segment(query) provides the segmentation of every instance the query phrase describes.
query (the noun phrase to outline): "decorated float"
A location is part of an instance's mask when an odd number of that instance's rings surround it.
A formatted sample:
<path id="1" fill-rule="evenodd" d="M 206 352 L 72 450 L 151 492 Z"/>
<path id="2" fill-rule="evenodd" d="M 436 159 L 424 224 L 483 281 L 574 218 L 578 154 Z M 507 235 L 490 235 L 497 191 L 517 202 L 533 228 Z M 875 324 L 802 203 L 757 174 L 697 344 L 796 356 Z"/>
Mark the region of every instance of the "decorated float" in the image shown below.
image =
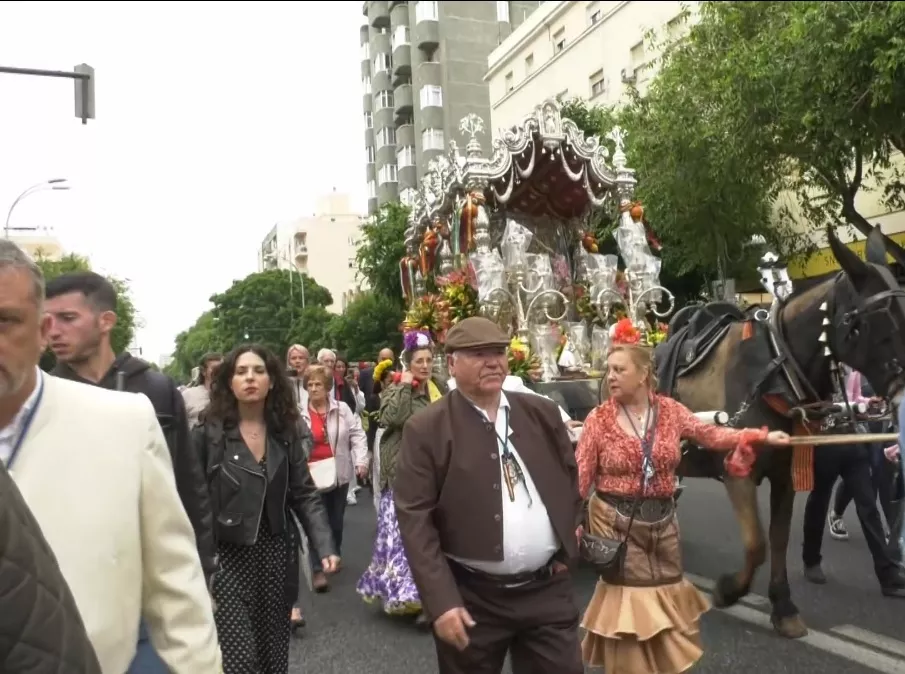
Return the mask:
<path id="1" fill-rule="evenodd" d="M 510 370 L 581 419 L 599 402 L 606 351 L 616 330 L 640 329 L 655 341 L 666 337 L 661 321 L 674 309 L 674 295 L 660 284 L 659 246 L 645 221 L 643 206 L 634 198 L 635 174 L 625 161 L 625 132 L 616 126 L 603 139 L 586 136 L 573 121 L 563 116 L 559 102 L 548 99 L 512 128 L 502 130 L 487 157 L 478 138 L 485 132 L 483 120 L 473 113 L 462 120 L 458 129 L 467 141 L 464 153 L 451 141 L 448 154 L 432 160 L 417 189 L 404 190 L 400 199 L 410 208 L 405 257 L 400 262 L 401 283 L 409 306 L 406 328 L 430 330 L 442 345 L 447 328 L 466 317 L 480 313 L 498 322 L 511 334 Z M 602 254 L 598 238 L 613 237 L 617 254 Z"/>

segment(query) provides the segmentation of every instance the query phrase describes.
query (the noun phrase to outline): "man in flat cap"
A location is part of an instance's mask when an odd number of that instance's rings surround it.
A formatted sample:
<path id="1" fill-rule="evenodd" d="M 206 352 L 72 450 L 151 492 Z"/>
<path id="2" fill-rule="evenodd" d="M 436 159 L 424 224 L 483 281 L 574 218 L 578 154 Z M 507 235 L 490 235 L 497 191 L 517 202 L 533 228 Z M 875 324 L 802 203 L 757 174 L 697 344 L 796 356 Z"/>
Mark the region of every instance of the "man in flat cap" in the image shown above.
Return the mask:
<path id="1" fill-rule="evenodd" d="M 577 468 L 569 436 L 555 403 L 539 396 L 501 391 L 508 369 L 506 350 L 509 339 L 494 322 L 477 316 L 462 321 L 448 331 L 446 345 L 448 367 L 458 388 L 407 421 L 397 462 L 395 499 L 399 524 L 412 573 L 435 634 L 439 674 L 500 674 L 509 650 L 514 674 L 583 674 L 578 635 L 579 614 L 568 566 L 578 555 L 575 533 L 583 508 L 577 486 Z"/>

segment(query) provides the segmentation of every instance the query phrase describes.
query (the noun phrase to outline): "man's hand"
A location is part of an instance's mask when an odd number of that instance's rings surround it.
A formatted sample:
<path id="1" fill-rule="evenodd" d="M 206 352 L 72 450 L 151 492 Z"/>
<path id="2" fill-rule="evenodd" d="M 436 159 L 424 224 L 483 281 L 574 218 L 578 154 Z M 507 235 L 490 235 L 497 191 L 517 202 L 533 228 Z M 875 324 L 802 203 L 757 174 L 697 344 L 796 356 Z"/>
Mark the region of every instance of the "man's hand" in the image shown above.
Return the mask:
<path id="1" fill-rule="evenodd" d="M 359 479 L 364 479 L 368 477 L 369 471 L 367 466 L 356 466 L 356 474 Z"/>
<path id="2" fill-rule="evenodd" d="M 560 561 L 554 561 L 552 564 L 552 571 L 554 575 L 559 573 L 568 571 L 568 566 Z"/>
<path id="3" fill-rule="evenodd" d="M 458 607 L 449 610 L 434 621 L 433 628 L 436 635 L 444 642 L 451 645 L 460 651 L 464 651 L 469 645 L 469 637 L 467 631 L 476 624 L 464 607 Z"/>
<path id="4" fill-rule="evenodd" d="M 574 429 L 579 428 L 583 426 L 583 422 L 574 420 L 571 420 L 565 423 L 568 429 Z"/>
<path id="5" fill-rule="evenodd" d="M 336 573 L 339 568 L 340 562 L 340 557 L 336 555 L 331 555 L 322 559 L 321 564 L 324 574 L 331 574 Z"/>
<path id="6" fill-rule="evenodd" d="M 770 431 L 766 438 L 766 444 L 773 446 L 786 446 L 790 444 L 790 438 L 789 434 L 782 431 Z"/>
<path id="7" fill-rule="evenodd" d="M 893 445 L 884 449 L 884 454 L 887 460 L 891 462 L 896 462 L 901 455 L 901 451 L 899 445 Z"/>

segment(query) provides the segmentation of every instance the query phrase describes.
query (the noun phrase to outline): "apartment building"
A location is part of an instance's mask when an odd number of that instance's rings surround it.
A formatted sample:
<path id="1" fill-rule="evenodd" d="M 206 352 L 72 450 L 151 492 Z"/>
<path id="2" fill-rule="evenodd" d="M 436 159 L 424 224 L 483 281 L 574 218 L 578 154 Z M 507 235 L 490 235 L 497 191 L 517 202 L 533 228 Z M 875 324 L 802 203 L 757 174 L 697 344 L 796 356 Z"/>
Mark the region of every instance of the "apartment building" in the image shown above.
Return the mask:
<path id="1" fill-rule="evenodd" d="M 697 19 L 698 3 L 675 0 L 637 1 L 598 1 L 588 2 L 546 1 L 519 26 L 488 57 L 485 81 L 489 87 L 492 130 L 506 128 L 519 122 L 545 99 L 557 96 L 581 98 L 597 105 L 615 105 L 623 102 L 628 88 L 633 84 L 642 94 L 656 74 L 658 54 L 651 45 L 680 39 Z M 905 246 L 905 210 L 891 210 L 882 203 L 882 190 L 870 176 L 856 198 L 857 209 L 870 221 L 881 225 L 884 232 Z M 781 194 L 776 203 L 776 213 L 782 205 L 790 211 L 803 232 L 812 238 L 820 250 L 814 256 L 790 263 L 790 273 L 795 277 L 819 275 L 835 267 L 823 230 L 815 231 L 806 224 L 793 194 Z M 864 237 L 842 227 L 838 235 L 860 254 L 864 246 Z M 654 40 L 645 39 L 652 31 Z"/>
<path id="2" fill-rule="evenodd" d="M 459 121 L 472 112 L 490 122 L 490 100 L 484 78 L 488 55 L 530 16 L 541 2 L 427 1 L 407 2 L 381 1 L 364 2 L 363 13 L 366 19 L 360 30 L 368 208 L 369 213 L 374 214 L 381 204 L 394 201 L 404 188 L 416 186 L 430 160 L 447 152 L 450 139 L 460 141 Z"/>
<path id="3" fill-rule="evenodd" d="M 34 231 L 12 230 L 8 237 L 35 259 L 40 258 L 53 261 L 57 261 L 63 258 L 66 254 L 60 240 L 49 231 L 42 232 L 37 227 Z"/>
<path id="4" fill-rule="evenodd" d="M 361 282 L 357 279 L 356 250 L 361 226 L 365 217 L 352 211 L 348 195 L 335 193 L 319 198 L 314 214 L 310 216 L 276 224 L 263 239 L 258 255 L 258 270 L 281 269 L 294 270 L 307 275 L 330 291 L 334 301 L 328 309 L 336 314 L 344 311 L 349 302 L 362 290 Z"/>
<path id="5" fill-rule="evenodd" d="M 613 105 L 621 100 L 630 84 L 642 90 L 655 73 L 654 57 L 644 35 L 651 31 L 667 40 L 680 37 L 693 17 L 698 4 L 671 0 L 656 0 L 651 2 L 607 1 L 591 2 L 546 2 L 489 55 L 485 80 L 489 86 L 492 128 L 504 128 L 517 123 L 541 101 L 558 95 L 579 97 L 598 105 Z M 687 21 L 684 12 L 687 7 L 690 15 Z"/>

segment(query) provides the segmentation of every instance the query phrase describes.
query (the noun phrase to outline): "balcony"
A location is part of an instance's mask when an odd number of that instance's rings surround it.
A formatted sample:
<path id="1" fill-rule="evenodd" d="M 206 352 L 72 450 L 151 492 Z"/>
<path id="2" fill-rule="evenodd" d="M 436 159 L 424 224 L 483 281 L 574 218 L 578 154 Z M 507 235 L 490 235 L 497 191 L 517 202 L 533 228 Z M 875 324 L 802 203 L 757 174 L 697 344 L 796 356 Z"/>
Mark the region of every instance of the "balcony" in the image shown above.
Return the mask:
<path id="1" fill-rule="evenodd" d="M 396 32 L 405 32 L 404 38 L 397 39 L 394 33 L 393 46 L 393 71 L 392 76 L 394 85 L 400 84 L 401 80 L 411 78 L 412 73 L 411 62 L 411 53 L 410 44 L 408 40 L 408 29 L 405 27 L 400 27 Z"/>
<path id="2" fill-rule="evenodd" d="M 401 117 L 408 115 L 412 115 L 413 111 L 413 97 L 411 84 L 406 83 L 396 87 L 394 91 L 395 109 L 395 113 L 397 120 Z"/>
<path id="3" fill-rule="evenodd" d="M 370 25 L 375 28 L 380 28 L 389 27 L 390 23 L 390 16 L 388 4 L 385 0 L 371 0 L 368 4 L 368 9 L 367 14 Z"/>

